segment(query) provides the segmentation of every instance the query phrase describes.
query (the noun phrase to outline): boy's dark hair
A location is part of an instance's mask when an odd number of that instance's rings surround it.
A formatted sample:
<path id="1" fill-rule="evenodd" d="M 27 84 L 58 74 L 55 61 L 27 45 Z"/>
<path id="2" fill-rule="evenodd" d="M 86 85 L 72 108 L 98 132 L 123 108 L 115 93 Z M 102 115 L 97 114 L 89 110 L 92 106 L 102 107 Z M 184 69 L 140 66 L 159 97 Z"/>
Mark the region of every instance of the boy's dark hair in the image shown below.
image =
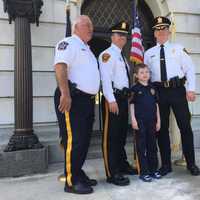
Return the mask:
<path id="1" fill-rule="evenodd" d="M 142 63 L 138 64 L 137 63 L 134 67 L 134 74 L 137 74 L 139 70 L 139 69 L 148 68 L 148 66 L 146 64 Z"/>

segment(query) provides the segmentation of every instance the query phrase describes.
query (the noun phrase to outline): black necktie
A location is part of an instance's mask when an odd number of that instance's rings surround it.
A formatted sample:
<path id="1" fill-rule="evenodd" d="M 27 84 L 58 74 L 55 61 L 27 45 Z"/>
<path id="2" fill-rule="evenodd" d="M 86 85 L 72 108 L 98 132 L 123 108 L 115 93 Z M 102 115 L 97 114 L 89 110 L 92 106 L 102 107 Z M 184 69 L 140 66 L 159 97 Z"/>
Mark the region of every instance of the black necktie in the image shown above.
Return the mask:
<path id="1" fill-rule="evenodd" d="M 167 76 L 166 65 L 165 58 L 164 45 L 163 44 L 159 46 L 161 47 L 160 51 L 160 65 L 161 77 L 161 81 L 167 81 Z"/>
<path id="2" fill-rule="evenodd" d="M 125 64 L 126 73 L 127 73 L 128 81 L 129 89 L 130 87 L 130 76 L 128 67 L 124 56 L 122 52 L 121 53 L 122 57 Z"/>

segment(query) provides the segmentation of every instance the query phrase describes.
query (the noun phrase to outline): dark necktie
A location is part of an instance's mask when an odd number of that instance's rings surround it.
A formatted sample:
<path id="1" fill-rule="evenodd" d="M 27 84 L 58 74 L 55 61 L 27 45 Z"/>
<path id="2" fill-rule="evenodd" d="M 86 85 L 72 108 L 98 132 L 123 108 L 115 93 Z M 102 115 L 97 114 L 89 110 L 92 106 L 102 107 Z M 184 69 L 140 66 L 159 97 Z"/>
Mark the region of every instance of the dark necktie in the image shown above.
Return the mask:
<path id="1" fill-rule="evenodd" d="M 124 56 L 122 52 L 121 53 L 122 57 L 125 64 L 126 73 L 128 78 L 128 83 L 130 89 L 130 76 L 128 67 Z"/>
<path id="2" fill-rule="evenodd" d="M 161 77 L 161 81 L 167 81 L 167 76 L 166 65 L 165 58 L 164 45 L 163 44 L 159 46 L 161 47 L 160 51 L 160 65 Z"/>

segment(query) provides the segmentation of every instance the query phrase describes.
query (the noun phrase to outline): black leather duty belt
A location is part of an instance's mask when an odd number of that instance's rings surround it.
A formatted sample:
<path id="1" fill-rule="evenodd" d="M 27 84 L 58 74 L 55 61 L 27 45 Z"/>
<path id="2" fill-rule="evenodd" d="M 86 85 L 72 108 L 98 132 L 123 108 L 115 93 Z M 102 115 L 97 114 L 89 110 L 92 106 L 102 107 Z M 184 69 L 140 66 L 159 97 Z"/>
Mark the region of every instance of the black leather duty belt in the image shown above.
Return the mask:
<path id="1" fill-rule="evenodd" d="M 73 92 L 74 94 L 74 95 L 78 95 L 88 98 L 94 99 L 96 95 L 91 94 L 87 93 L 84 92 L 76 88 L 75 88 Z M 73 94 L 71 95 L 73 96 Z"/>
<path id="2" fill-rule="evenodd" d="M 155 82 L 153 82 L 153 85 L 156 87 L 171 88 L 177 88 L 183 86 L 184 86 L 184 85 L 186 81 L 186 77 L 180 78 L 178 76 L 176 77 L 171 78 L 169 81 Z"/>
<path id="3" fill-rule="evenodd" d="M 130 94 L 130 89 L 125 87 L 121 90 L 116 88 L 113 88 L 113 90 L 114 94 L 122 98 L 129 98 L 129 97 L 131 93 Z"/>

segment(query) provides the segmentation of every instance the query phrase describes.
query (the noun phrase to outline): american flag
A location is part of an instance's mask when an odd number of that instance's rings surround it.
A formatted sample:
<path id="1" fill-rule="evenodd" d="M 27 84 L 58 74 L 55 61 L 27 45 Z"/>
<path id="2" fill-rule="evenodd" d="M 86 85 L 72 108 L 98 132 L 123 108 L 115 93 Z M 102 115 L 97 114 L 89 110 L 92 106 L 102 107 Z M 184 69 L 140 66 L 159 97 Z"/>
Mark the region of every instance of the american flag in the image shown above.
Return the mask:
<path id="1" fill-rule="evenodd" d="M 132 33 L 132 43 L 130 55 L 130 60 L 133 62 L 138 63 L 142 63 L 143 61 L 144 49 L 142 43 L 142 36 L 140 28 L 141 27 L 140 24 L 139 18 L 137 12 L 138 11 L 136 11 L 133 24 Z"/>

